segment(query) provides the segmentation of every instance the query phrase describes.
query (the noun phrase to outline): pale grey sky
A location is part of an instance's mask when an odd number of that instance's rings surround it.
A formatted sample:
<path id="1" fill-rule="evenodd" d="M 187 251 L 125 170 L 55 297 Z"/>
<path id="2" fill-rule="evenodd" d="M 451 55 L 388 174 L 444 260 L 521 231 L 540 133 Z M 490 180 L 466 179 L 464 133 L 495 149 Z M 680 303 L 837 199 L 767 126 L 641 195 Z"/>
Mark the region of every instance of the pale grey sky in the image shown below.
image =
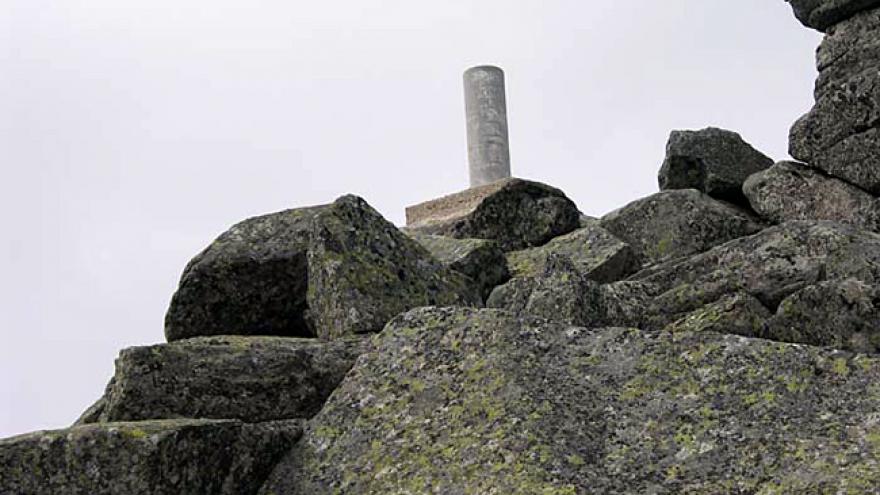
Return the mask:
<path id="1" fill-rule="evenodd" d="M 257 214 L 330 201 L 348 191 L 362 196 L 398 225 L 405 206 L 466 187 L 467 175 L 461 72 L 471 65 L 493 63 L 506 69 L 513 174 L 559 186 L 588 214 L 599 215 L 657 190 L 656 178 L 669 130 L 714 125 L 738 131 L 751 143 L 776 159 L 786 159 L 788 127 L 811 106 L 814 50 L 821 36 L 800 26 L 783 0 L 386 0 L 307 1 L 292 0 L 4 0 L 0 6 L 0 156 L 2 175 L 0 250 L 0 437 L 35 429 L 65 427 L 102 392 L 119 348 L 163 341 L 163 316 L 185 262 L 232 223 Z"/>

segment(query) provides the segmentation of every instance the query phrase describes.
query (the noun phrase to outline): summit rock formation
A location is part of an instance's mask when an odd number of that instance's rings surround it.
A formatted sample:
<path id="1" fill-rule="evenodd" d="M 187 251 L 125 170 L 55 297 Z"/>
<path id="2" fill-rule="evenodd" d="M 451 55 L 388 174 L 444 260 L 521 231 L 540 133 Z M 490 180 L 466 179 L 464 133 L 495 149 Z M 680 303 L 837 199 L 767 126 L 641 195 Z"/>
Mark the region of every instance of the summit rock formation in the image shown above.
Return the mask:
<path id="1" fill-rule="evenodd" d="M 380 494 L 764 494 L 880 494 L 880 163 L 878 71 L 880 0 L 788 0 L 803 24 L 827 33 L 818 53 L 817 105 L 791 129 L 791 161 L 775 163 L 731 130 L 673 131 L 658 178 L 662 190 L 597 218 L 586 217 L 562 190 L 535 181 L 507 178 L 408 208 L 406 228 L 390 224 L 362 198 L 346 195 L 326 205 L 293 209 L 244 220 L 220 235 L 186 266 L 165 318 L 166 343 L 123 349 L 103 394 L 71 427 L 0 439 L 0 495 L 101 494 L 212 494 L 265 495 Z"/>

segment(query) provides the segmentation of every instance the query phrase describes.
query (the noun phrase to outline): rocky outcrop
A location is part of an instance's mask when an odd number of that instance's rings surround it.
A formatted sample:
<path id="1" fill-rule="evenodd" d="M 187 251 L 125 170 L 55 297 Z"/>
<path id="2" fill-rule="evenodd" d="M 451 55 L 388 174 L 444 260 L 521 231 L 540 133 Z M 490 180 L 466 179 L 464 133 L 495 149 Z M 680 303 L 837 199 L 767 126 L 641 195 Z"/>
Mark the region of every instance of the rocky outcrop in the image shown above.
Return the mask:
<path id="1" fill-rule="evenodd" d="M 754 210 L 763 218 L 773 223 L 780 223 L 791 220 L 830 220 L 874 231 L 880 230 L 880 202 L 875 197 L 856 187 L 801 164 L 793 162 L 781 162 L 767 170 L 753 175 L 744 184 L 743 190 Z"/>
<path id="2" fill-rule="evenodd" d="M 840 349 L 871 353 L 880 353 L 880 290 L 875 284 L 867 284 L 855 279 L 845 279 L 816 284 L 795 293 L 782 301 L 775 315 L 767 323 L 760 336 L 774 340 L 828 346 Z"/>
<path id="3" fill-rule="evenodd" d="M 302 440 L 276 468 L 261 493 L 641 493 L 802 493 L 874 490 L 880 480 L 880 443 L 875 441 L 880 429 L 875 412 L 880 409 L 880 360 L 831 350 L 705 332 L 647 333 L 632 329 L 586 329 L 520 318 L 495 310 L 419 309 L 396 318 L 374 342 L 318 416 L 308 426 Z"/>
<path id="4" fill-rule="evenodd" d="M 423 234 L 413 231 L 405 232 L 426 249 L 445 266 L 465 275 L 475 282 L 484 300 L 488 296 L 492 289 L 508 280 L 510 276 L 505 255 L 496 242 L 482 239 L 458 239 L 435 235 Z"/>
<path id="5" fill-rule="evenodd" d="M 695 189 L 665 191 L 636 201 L 604 216 L 601 220 L 602 227 L 634 248 L 641 263 L 650 264 L 701 252 L 730 240 L 752 234 L 761 229 L 760 223 L 745 212 L 715 200 Z"/>
<path id="6" fill-rule="evenodd" d="M 740 135 L 734 132 L 712 127 L 697 131 L 672 131 L 667 144 L 666 155 L 658 176 L 660 190 L 685 189 L 696 189 L 715 198 L 741 205 L 747 206 L 742 190 L 742 183 L 751 175 L 766 169 L 773 164 L 773 160 L 756 150 L 742 139 Z"/>
<path id="7" fill-rule="evenodd" d="M 344 335 L 379 331 L 391 317 L 409 308 L 434 304 L 478 305 L 481 299 L 473 283 L 458 273 L 444 267 L 415 242 L 401 233 L 359 197 L 345 196 L 330 205 L 286 211 L 247 220 L 232 227 L 189 263 L 166 316 L 166 337 L 171 341 L 197 336 L 228 334 L 247 335 L 319 336 L 326 339 Z"/>
<path id="8" fill-rule="evenodd" d="M 245 495 L 257 493 L 276 461 L 294 444 L 301 434 L 301 424 L 295 421 L 247 425 L 237 421 L 190 420 L 165 420 L 80 426 L 64 430 L 37 432 L 0 441 L 0 494 L 23 495 L 90 494 L 95 495 L 184 495 Z"/>
<path id="9" fill-rule="evenodd" d="M 560 190 L 540 183 L 513 178 L 471 189 L 422 204 L 407 208 L 407 229 L 422 233 L 440 235 L 463 239 L 468 238 L 496 240 L 504 252 L 542 245 L 557 236 L 569 233 L 578 227 L 580 214 L 575 204 Z"/>
<path id="10" fill-rule="evenodd" d="M 820 31 L 824 31 L 838 23 L 847 19 L 864 10 L 880 7 L 880 0 L 786 0 L 791 6 L 796 17 L 806 26 Z"/>
<path id="11" fill-rule="evenodd" d="M 875 194 L 880 193 L 880 123 L 880 76 L 876 69 L 880 62 L 880 51 L 877 47 L 880 28 L 880 8 L 861 13 L 831 27 L 818 52 L 817 63 L 820 73 L 815 92 L 816 104 L 810 112 L 795 123 L 791 130 L 790 141 L 790 152 L 793 157 Z"/>
<path id="12" fill-rule="evenodd" d="M 107 389 L 101 408 L 80 422 L 110 422 L 173 418 L 238 419 L 247 423 L 311 417 L 318 412 L 326 399 L 342 380 L 360 353 L 364 339 L 352 338 L 328 342 L 306 339 L 267 337 L 222 336 L 197 338 L 166 344 L 129 348 L 122 351 L 116 362 L 116 373 Z"/>
<path id="13" fill-rule="evenodd" d="M 635 251 L 627 244 L 612 235 L 600 226 L 598 220 L 587 217 L 581 217 L 581 228 L 571 233 L 555 238 L 543 246 L 509 253 L 507 258 L 510 269 L 514 276 L 525 277 L 539 275 L 544 271 L 548 258 L 554 255 L 566 256 L 572 261 L 579 272 L 588 279 L 603 283 L 619 280 L 638 270 L 640 266 Z"/>

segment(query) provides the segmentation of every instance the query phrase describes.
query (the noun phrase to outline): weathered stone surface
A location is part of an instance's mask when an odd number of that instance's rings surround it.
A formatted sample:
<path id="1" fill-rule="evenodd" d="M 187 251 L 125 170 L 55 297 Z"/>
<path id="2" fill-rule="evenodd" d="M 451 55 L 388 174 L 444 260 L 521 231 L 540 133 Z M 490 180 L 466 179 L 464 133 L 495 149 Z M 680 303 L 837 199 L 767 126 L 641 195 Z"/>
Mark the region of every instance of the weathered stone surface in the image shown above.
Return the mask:
<path id="1" fill-rule="evenodd" d="M 647 301 L 640 319 L 628 323 L 644 328 L 660 328 L 706 305 L 733 294 L 746 293 L 757 299 L 767 308 L 774 312 L 783 299 L 804 288 L 823 281 L 856 278 L 868 283 L 876 283 L 880 278 L 880 235 L 837 223 L 796 221 L 769 228 L 755 235 L 734 240 L 693 257 L 672 261 L 652 267 L 634 275 L 628 281 L 647 291 Z"/>
<path id="2" fill-rule="evenodd" d="M 666 155 L 658 176 L 660 190 L 683 189 L 696 189 L 715 198 L 746 206 L 741 184 L 751 175 L 766 169 L 773 164 L 773 160 L 756 150 L 742 139 L 739 134 L 731 131 L 711 127 L 698 131 L 672 131 L 667 144 Z"/>
<path id="3" fill-rule="evenodd" d="M 847 19 L 864 10 L 880 6 L 880 0 L 786 0 L 791 6 L 796 17 L 806 26 L 820 31 L 824 31 L 838 23 Z"/>
<path id="4" fill-rule="evenodd" d="M 313 333 L 305 319 L 308 276 L 307 255 L 309 235 L 315 215 L 325 206 L 290 210 L 249 219 L 237 224 L 221 235 L 187 265 L 182 275 L 179 287 L 173 298 L 165 320 L 165 333 L 169 341 L 201 335 L 242 334 L 307 335 Z"/>
<path id="5" fill-rule="evenodd" d="M 758 221 L 742 211 L 715 200 L 695 189 L 665 191 L 636 201 L 604 216 L 601 221 L 601 226 L 634 248 L 641 263 L 655 263 L 704 251 L 719 244 L 757 232 L 761 227 Z"/>
<path id="6" fill-rule="evenodd" d="M 782 301 L 775 316 L 768 321 L 761 336 L 775 340 L 826 346 L 859 352 L 875 353 L 880 352 L 880 289 L 875 285 L 869 284 L 853 279 L 846 279 L 837 281 L 825 282 L 805 288 Z"/>
<path id="7" fill-rule="evenodd" d="M 493 291 L 487 301 L 487 307 L 507 310 L 518 315 L 528 315 L 583 326 L 596 326 L 602 323 L 604 316 L 600 286 L 587 278 L 569 258 L 563 255 L 551 254 L 546 261 L 543 273 L 534 276 L 516 277 Z"/>
<path id="8" fill-rule="evenodd" d="M 639 262 L 633 249 L 601 227 L 598 220 L 582 216 L 581 223 L 582 227 L 569 234 L 555 238 L 543 246 L 509 253 L 507 257 L 509 266 L 514 276 L 534 276 L 543 272 L 548 257 L 554 254 L 563 255 L 571 259 L 578 271 L 588 279 L 603 283 L 617 281 L 635 272 L 639 267 Z"/>
<path id="9" fill-rule="evenodd" d="M 864 12 L 836 25 L 830 29 L 818 52 L 817 63 L 820 73 L 815 92 L 816 103 L 813 109 L 794 124 L 790 134 L 790 153 L 794 157 L 875 194 L 880 193 L 880 97 L 880 75 L 876 69 L 880 61 L 880 8 Z"/>
<path id="10" fill-rule="evenodd" d="M 580 215 L 575 204 L 560 190 L 540 183 L 513 178 L 468 190 L 407 208 L 407 229 L 422 233 L 441 235 L 457 238 L 489 239 L 497 241 L 505 252 L 541 245 L 553 238 L 577 229 Z"/>
<path id="11" fill-rule="evenodd" d="M 0 493 L 7 495 L 47 495 L 70 494 L 111 495 L 154 495 L 203 494 L 244 495 L 256 493 L 276 462 L 298 439 L 302 431 L 300 422 L 280 422 L 248 425 L 235 421 L 191 420 L 153 421 L 79 426 L 64 430 L 42 431 L 0 440 Z"/>
<path id="12" fill-rule="evenodd" d="M 586 329 L 514 317 L 504 311 L 432 308 L 415 310 L 397 318 L 373 341 L 375 348 L 363 356 L 287 458 L 280 463 L 261 492 L 265 495 L 304 493 L 801 493 L 874 492 L 880 481 L 880 362 L 876 359 L 823 349 L 706 332 L 648 333 L 630 329 Z"/>
<path id="13" fill-rule="evenodd" d="M 719 299 L 696 310 L 666 327 L 667 331 L 678 332 L 686 331 L 703 332 L 707 331 L 753 337 L 761 335 L 764 324 L 772 316 L 768 309 L 759 301 L 747 293 L 737 293 L 723 296 Z"/>
<path id="14" fill-rule="evenodd" d="M 346 335 L 380 331 L 391 318 L 404 311 L 415 307 L 435 305 L 479 306 L 483 300 L 471 281 L 456 271 L 446 268 L 423 248 L 383 218 L 362 199 L 352 196 L 345 196 L 317 215 L 308 254 L 308 301 L 309 313 L 320 338 L 331 339 Z"/>
<path id="15" fill-rule="evenodd" d="M 116 372 L 105 394 L 100 411 L 82 419 L 79 423 L 131 421 L 151 419 L 186 418 L 236 419 L 252 423 L 286 419 L 309 418 L 317 412 L 354 363 L 363 346 L 363 338 L 348 338 L 326 343 L 313 339 L 264 337 L 220 336 L 189 339 L 167 344 L 128 348 L 122 351 L 116 361 Z"/>
<path id="16" fill-rule="evenodd" d="M 496 242 L 482 239 L 457 239 L 449 237 L 423 234 L 413 231 L 404 232 L 410 236 L 442 263 L 446 266 L 465 275 L 475 282 L 478 289 L 484 300 L 494 288 L 508 280 L 510 276 L 505 255 Z"/>
<path id="17" fill-rule="evenodd" d="M 414 241 L 405 236 L 361 199 L 354 196 L 343 196 L 330 205 L 286 211 L 247 220 L 238 224 L 221 236 L 187 266 L 166 317 L 166 336 L 169 341 L 204 335 L 267 335 L 336 337 L 341 335 L 379 331 L 392 316 L 407 309 L 424 305 L 479 304 L 479 295 L 465 277 L 442 266 Z"/>
<path id="18" fill-rule="evenodd" d="M 763 172 L 752 175 L 745 183 L 743 189 L 753 209 L 763 218 L 773 223 L 779 223 L 791 220 L 830 220 L 874 231 L 880 230 L 880 202 L 875 197 L 852 185 L 795 162 L 781 162 Z"/>

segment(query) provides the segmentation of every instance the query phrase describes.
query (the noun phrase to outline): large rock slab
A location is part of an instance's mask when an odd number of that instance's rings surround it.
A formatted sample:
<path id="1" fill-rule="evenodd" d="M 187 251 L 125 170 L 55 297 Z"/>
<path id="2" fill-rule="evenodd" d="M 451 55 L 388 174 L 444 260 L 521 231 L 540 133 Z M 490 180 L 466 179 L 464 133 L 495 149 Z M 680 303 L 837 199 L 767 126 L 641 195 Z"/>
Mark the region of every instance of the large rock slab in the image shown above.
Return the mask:
<path id="1" fill-rule="evenodd" d="M 767 321 L 761 336 L 775 340 L 826 346 L 859 352 L 872 353 L 880 353 L 880 290 L 877 285 L 867 284 L 854 278 L 816 284 L 799 291 L 782 301 L 775 315 Z"/>
<path id="2" fill-rule="evenodd" d="M 719 244 L 757 232 L 762 227 L 758 221 L 745 212 L 715 200 L 695 189 L 664 191 L 636 201 L 604 216 L 601 220 L 602 227 L 634 248 L 641 263 L 655 263 L 704 251 Z"/>
<path id="3" fill-rule="evenodd" d="M 444 267 L 420 246 L 383 218 L 362 199 L 354 196 L 344 196 L 329 205 L 291 210 L 246 220 L 232 227 L 189 263 L 167 313 L 165 331 L 168 341 L 204 335 L 265 335 L 338 337 L 344 335 L 379 331 L 391 317 L 409 308 L 427 305 L 477 305 L 481 301 L 474 284 L 461 274 Z"/>
<path id="4" fill-rule="evenodd" d="M 538 320 L 519 319 L 503 311 L 448 309 L 418 309 L 395 319 L 374 341 L 374 348 L 362 357 L 286 459 L 280 463 L 261 492 L 265 495 L 343 493 L 802 493 L 842 492 L 871 493 L 880 481 L 880 360 L 823 349 L 706 332 L 653 333 L 617 328 L 591 330 Z"/>
<path id="5" fill-rule="evenodd" d="M 122 351 L 116 361 L 116 372 L 105 394 L 100 410 L 83 419 L 80 423 L 130 421 L 150 419 L 187 418 L 238 419 L 245 422 L 257 422 L 310 417 L 318 412 L 327 398 L 342 380 L 355 361 L 363 345 L 363 339 L 351 338 L 328 342 L 310 339 L 267 337 L 222 336 L 196 338 L 165 344 L 129 348 Z"/>
<path id="6" fill-rule="evenodd" d="M 597 219 L 582 217 L 581 228 L 571 233 L 555 238 L 543 246 L 508 253 L 507 258 L 513 276 L 524 277 L 540 275 L 545 269 L 548 258 L 554 255 L 561 255 L 570 258 L 579 272 L 589 279 L 602 283 L 606 283 L 622 279 L 636 271 L 640 266 L 635 252 L 629 245 L 615 237 L 601 227 Z"/>
<path id="7" fill-rule="evenodd" d="M 560 190 L 540 183 L 513 178 L 471 189 L 407 208 L 407 229 L 428 234 L 442 235 L 456 238 L 495 239 L 504 251 L 509 251 L 542 245 L 557 236 L 569 233 L 578 227 L 580 214 L 575 204 Z"/>
<path id="8" fill-rule="evenodd" d="M 696 189 L 715 198 L 741 205 L 747 206 L 742 190 L 742 183 L 751 175 L 766 169 L 773 164 L 773 160 L 755 149 L 743 140 L 739 134 L 731 131 L 711 127 L 698 131 L 672 131 L 667 144 L 665 158 L 658 175 L 660 190 L 681 189 Z"/>
<path id="9" fill-rule="evenodd" d="M 495 241 L 480 239 L 458 239 L 442 236 L 423 234 L 413 231 L 404 231 L 442 263 L 446 266 L 465 275 L 475 282 L 484 300 L 493 289 L 508 280 L 510 276 L 506 256 Z"/>
<path id="10" fill-rule="evenodd" d="M 302 430 L 299 422 L 282 422 L 248 425 L 234 421 L 188 420 L 153 421 L 80 426 L 64 430 L 42 431 L 0 440 L 0 493 L 7 495 L 55 495 L 60 494 L 125 495 L 247 495 L 256 493 L 277 461 L 298 440 Z"/>
<path id="11" fill-rule="evenodd" d="M 668 262 L 652 267 L 634 275 L 627 281 L 645 291 L 642 295 L 647 301 L 641 305 L 641 318 L 627 323 L 646 328 L 659 328 L 725 296 L 741 293 L 749 295 L 774 312 L 782 300 L 800 290 L 823 281 L 853 278 L 869 283 L 876 283 L 880 278 L 880 235 L 833 222 L 817 222 L 797 221 L 772 227 L 752 236 L 734 240 L 692 257 Z"/>
<path id="12" fill-rule="evenodd" d="M 780 162 L 769 169 L 751 176 L 744 185 L 743 189 L 753 209 L 763 218 L 773 223 L 780 223 L 791 220 L 830 220 L 874 231 L 880 230 L 880 200 L 860 189 L 836 178 L 830 177 L 816 170 L 795 162 Z"/>
<path id="13" fill-rule="evenodd" d="M 791 6 L 795 15 L 805 26 L 821 31 L 825 31 L 832 26 L 853 16 L 862 11 L 880 6 L 880 0 L 786 0 Z"/>
<path id="14" fill-rule="evenodd" d="M 832 27 L 818 51 L 817 63 L 820 74 L 815 91 L 816 103 L 812 110 L 795 123 L 790 132 L 790 155 L 875 194 L 880 193 L 880 127 L 880 76 L 876 69 L 880 61 L 880 10 L 873 9 L 859 14 Z"/>

